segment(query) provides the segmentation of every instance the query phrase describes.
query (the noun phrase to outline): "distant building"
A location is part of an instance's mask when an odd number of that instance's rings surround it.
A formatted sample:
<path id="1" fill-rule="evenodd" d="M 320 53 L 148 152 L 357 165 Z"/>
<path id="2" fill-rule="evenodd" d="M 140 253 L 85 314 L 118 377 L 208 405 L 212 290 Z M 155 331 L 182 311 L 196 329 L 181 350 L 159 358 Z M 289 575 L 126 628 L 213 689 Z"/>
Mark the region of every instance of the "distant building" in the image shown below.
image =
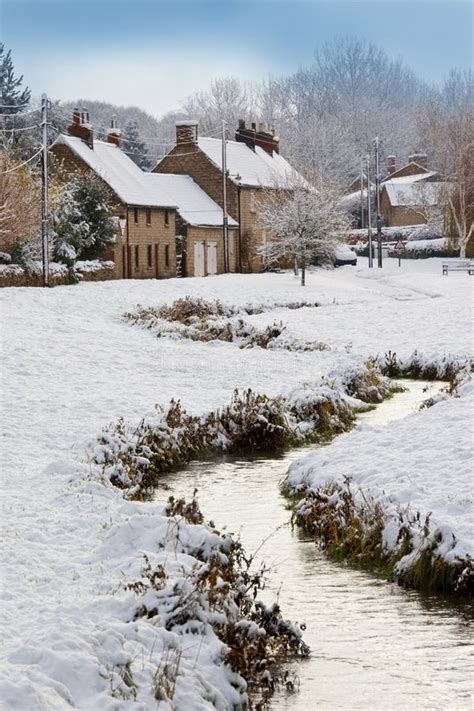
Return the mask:
<path id="1" fill-rule="evenodd" d="M 389 156 L 387 160 L 387 177 L 383 180 L 381 185 L 380 202 L 382 218 L 385 225 L 390 226 L 396 226 L 417 225 L 426 223 L 426 215 L 430 208 L 435 207 L 440 200 L 440 195 L 445 185 L 438 172 L 428 170 L 426 154 L 416 153 L 409 156 L 408 163 L 399 169 L 396 169 L 395 156 Z"/>

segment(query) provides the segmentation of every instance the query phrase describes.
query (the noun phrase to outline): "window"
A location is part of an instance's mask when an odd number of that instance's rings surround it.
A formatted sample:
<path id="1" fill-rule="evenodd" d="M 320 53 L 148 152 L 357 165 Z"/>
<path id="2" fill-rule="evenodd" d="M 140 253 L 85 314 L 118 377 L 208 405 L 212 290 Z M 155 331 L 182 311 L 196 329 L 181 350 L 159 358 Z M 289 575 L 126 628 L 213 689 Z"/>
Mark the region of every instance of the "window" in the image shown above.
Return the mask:
<path id="1" fill-rule="evenodd" d="M 169 226 L 169 211 L 167 210 L 165 210 L 164 221 L 165 222 L 165 226 Z"/>
<path id="2" fill-rule="evenodd" d="M 147 264 L 148 268 L 151 268 L 152 266 L 152 245 L 147 245 Z"/>
<path id="3" fill-rule="evenodd" d="M 146 222 L 147 226 L 150 226 L 151 224 L 151 209 L 147 208 L 149 209 L 146 209 Z"/>
<path id="4" fill-rule="evenodd" d="M 256 202 L 256 197 L 255 192 L 252 191 L 250 194 L 250 204 L 249 208 L 251 212 L 256 212 L 257 207 Z"/>
<path id="5" fill-rule="evenodd" d="M 135 224 L 138 224 L 139 220 L 139 216 L 138 209 L 136 208 L 134 208 L 134 220 Z"/>
<path id="6" fill-rule="evenodd" d="M 165 246 L 165 267 L 168 268 L 169 266 L 169 246 L 167 243 Z"/>
<path id="7" fill-rule="evenodd" d="M 135 269 L 138 269 L 139 267 L 139 245 L 135 245 Z"/>

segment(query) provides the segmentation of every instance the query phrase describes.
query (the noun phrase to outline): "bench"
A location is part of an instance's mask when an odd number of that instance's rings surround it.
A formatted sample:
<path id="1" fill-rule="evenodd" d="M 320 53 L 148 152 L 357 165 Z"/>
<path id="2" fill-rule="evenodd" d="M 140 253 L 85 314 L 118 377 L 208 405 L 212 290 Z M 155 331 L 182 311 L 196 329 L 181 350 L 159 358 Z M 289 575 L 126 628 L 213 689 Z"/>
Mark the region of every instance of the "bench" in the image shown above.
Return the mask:
<path id="1" fill-rule="evenodd" d="M 454 262 L 447 262 L 442 264 L 442 271 L 443 275 L 447 275 L 449 271 L 466 271 L 470 275 L 474 275 L 474 262 L 468 261 L 458 261 Z"/>

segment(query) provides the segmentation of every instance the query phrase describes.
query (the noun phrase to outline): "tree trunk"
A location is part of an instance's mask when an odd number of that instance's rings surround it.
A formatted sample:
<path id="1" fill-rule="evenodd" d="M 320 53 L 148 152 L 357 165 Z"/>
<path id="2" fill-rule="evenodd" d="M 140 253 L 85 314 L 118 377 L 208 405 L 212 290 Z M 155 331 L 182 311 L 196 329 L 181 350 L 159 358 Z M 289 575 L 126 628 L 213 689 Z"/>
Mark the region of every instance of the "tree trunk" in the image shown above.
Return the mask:
<path id="1" fill-rule="evenodd" d="M 462 259 L 466 259 L 466 242 L 460 240 L 459 242 L 460 246 L 460 258 Z"/>
<path id="2" fill-rule="evenodd" d="M 304 258 L 301 263 L 301 285 L 304 286 L 305 286 L 305 273 L 306 269 L 305 260 Z"/>
<path id="3" fill-rule="evenodd" d="M 293 266 L 294 271 L 294 275 L 297 276 L 298 276 L 298 263 L 296 255 L 294 258 L 294 268 Z"/>

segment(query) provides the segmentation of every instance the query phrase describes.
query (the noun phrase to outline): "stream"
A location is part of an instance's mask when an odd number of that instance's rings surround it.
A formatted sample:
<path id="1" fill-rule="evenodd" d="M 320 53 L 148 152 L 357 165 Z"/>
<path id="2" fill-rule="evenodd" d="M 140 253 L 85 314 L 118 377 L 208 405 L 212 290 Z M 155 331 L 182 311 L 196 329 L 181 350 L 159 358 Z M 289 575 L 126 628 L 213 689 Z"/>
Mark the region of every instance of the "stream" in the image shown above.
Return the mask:
<path id="1" fill-rule="evenodd" d="M 287 665 L 299 677 L 299 692 L 290 695 L 283 689 L 273 696 L 270 708 L 275 711 L 312 711 L 316 709 L 374 709 L 382 711 L 413 709 L 470 709 L 473 683 L 472 652 L 473 613 L 467 602 L 406 590 L 368 574 L 331 561 L 299 530 L 292 531 L 288 524 L 290 515 L 278 486 L 293 461 L 315 448 L 314 444 L 271 457 L 234 457 L 190 464 L 185 471 L 168 475 L 162 479 L 167 488 L 166 495 L 191 498 L 196 487 L 200 506 L 207 520 L 211 519 L 220 530 L 227 530 L 240 535 L 247 552 L 259 549 L 256 566 L 263 559 L 269 569 L 267 588 L 258 596 L 269 604 L 278 598 L 285 617 L 306 624 L 304 639 L 311 649 L 310 658 Z M 379 405 L 376 409 L 361 415 L 360 420 L 375 427 L 382 427 L 417 410 L 421 402 L 439 389 L 440 384 L 417 381 L 402 381 L 408 390 Z M 163 501 L 163 491 L 160 487 L 156 495 Z"/>

